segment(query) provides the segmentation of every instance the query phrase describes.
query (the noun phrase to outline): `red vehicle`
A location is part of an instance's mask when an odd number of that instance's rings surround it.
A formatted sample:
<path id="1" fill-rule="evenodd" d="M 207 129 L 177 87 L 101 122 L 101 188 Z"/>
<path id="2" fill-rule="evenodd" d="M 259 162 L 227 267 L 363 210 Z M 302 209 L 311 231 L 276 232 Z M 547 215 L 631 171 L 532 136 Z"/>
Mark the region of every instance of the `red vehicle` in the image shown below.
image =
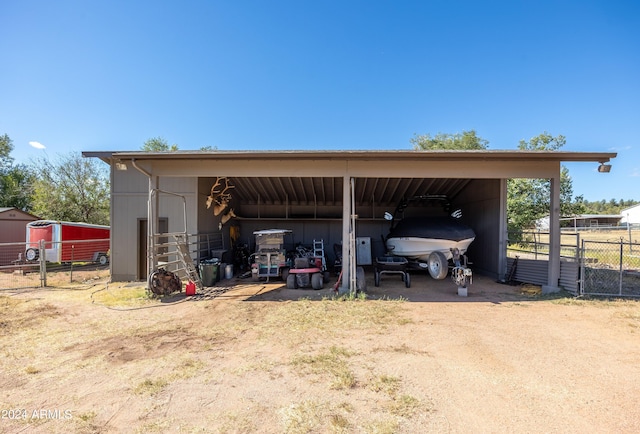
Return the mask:
<path id="1" fill-rule="evenodd" d="M 45 220 L 29 222 L 26 226 L 26 245 L 25 258 L 29 261 L 36 261 L 39 257 L 39 241 L 45 240 L 45 257 L 48 262 L 96 262 L 104 266 L 109 262 L 110 236 L 110 227 L 83 223 Z"/>

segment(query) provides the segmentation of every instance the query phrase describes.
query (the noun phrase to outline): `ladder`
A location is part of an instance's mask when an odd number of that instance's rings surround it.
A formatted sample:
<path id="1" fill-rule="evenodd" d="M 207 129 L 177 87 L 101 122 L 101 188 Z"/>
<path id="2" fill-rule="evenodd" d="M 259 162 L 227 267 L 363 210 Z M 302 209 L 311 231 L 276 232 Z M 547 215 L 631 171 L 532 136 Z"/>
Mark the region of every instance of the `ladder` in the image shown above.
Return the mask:
<path id="1" fill-rule="evenodd" d="M 321 257 L 322 259 L 322 270 L 324 271 L 327 269 L 325 259 L 324 246 L 323 239 L 319 240 L 319 241 L 314 239 L 313 242 L 313 256 L 316 257 Z"/>
<path id="2" fill-rule="evenodd" d="M 202 290 L 203 286 L 202 282 L 198 273 L 194 262 L 189 252 L 186 234 L 172 234 L 175 242 L 176 242 L 178 257 L 184 268 L 187 278 L 195 283 L 197 289 Z"/>

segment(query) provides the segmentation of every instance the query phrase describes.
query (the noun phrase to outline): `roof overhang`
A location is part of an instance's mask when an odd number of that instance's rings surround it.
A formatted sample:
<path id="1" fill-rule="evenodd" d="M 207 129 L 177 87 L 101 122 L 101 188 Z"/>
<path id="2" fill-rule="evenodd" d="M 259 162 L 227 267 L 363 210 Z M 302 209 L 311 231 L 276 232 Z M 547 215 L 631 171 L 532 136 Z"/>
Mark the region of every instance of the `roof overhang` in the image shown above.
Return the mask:
<path id="1" fill-rule="evenodd" d="M 86 151 L 81 154 L 86 157 L 95 157 L 109 163 L 114 159 L 133 159 L 142 161 L 157 160 L 240 160 L 360 160 L 364 161 L 373 160 L 403 160 L 440 161 L 444 160 L 453 161 L 482 161 L 486 160 L 501 161 L 513 161 L 518 160 L 572 162 L 594 162 L 605 163 L 616 157 L 618 153 L 604 152 L 569 152 L 547 151 L 495 150 L 456 150 L 434 151 L 400 150 L 365 150 L 319 151 L 296 150 L 284 151 L 257 151 L 246 150 L 242 151 L 187 151 L 163 152 L 123 151 L 102 151 L 98 152 Z"/>
<path id="2" fill-rule="evenodd" d="M 234 198 L 246 203 L 307 203 L 333 205 L 341 203 L 345 176 L 356 178 L 355 200 L 358 205 L 373 200 L 379 204 L 395 203 L 399 197 L 417 194 L 444 194 L 453 199 L 474 179 L 539 178 L 551 178 L 559 175 L 561 162 L 586 162 L 607 163 L 616 153 L 557 152 L 537 151 L 419 151 L 407 150 L 375 151 L 205 151 L 149 152 L 83 152 L 83 156 L 99 158 L 118 170 L 118 165 L 133 167 L 146 174 L 164 177 L 184 176 L 206 178 L 229 177 L 234 181 Z"/>

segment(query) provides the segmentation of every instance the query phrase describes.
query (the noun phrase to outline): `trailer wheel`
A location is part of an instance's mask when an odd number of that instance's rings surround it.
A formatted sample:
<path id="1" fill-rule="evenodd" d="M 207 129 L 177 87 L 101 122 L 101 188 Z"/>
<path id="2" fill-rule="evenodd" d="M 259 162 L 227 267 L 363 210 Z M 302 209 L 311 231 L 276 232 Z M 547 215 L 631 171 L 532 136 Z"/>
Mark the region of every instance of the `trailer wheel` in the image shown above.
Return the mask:
<path id="1" fill-rule="evenodd" d="M 410 288 L 411 284 L 411 280 L 410 275 L 408 272 L 405 272 L 404 279 L 404 281 L 406 288 Z"/>
<path id="2" fill-rule="evenodd" d="M 39 251 L 38 249 L 30 248 L 26 250 L 25 254 L 25 258 L 29 261 L 34 261 L 38 259 L 39 255 Z"/>
<path id="3" fill-rule="evenodd" d="M 315 273 L 312 275 L 311 282 L 312 287 L 314 290 L 318 290 L 323 289 L 324 284 L 323 277 L 321 273 Z"/>
<path id="4" fill-rule="evenodd" d="M 380 272 L 377 270 L 376 269 L 374 276 L 374 285 L 377 287 L 379 287 L 380 283 Z"/>
<path id="5" fill-rule="evenodd" d="M 97 262 L 102 266 L 107 265 L 109 262 L 108 256 L 106 254 L 100 253 L 102 254 L 99 254 Z"/>
<path id="6" fill-rule="evenodd" d="M 448 272 L 448 262 L 445 256 L 441 252 L 435 251 L 430 254 L 428 260 L 428 271 L 432 278 L 439 280 L 443 279 L 447 276 Z"/>

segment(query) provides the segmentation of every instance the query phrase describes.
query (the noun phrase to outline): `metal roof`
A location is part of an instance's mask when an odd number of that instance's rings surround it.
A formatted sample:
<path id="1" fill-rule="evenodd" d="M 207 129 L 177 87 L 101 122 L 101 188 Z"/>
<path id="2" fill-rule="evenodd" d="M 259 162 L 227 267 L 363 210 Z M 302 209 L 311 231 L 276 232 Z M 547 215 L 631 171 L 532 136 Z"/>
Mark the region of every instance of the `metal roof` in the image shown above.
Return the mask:
<path id="1" fill-rule="evenodd" d="M 233 177 L 232 181 L 234 186 L 233 197 L 247 204 L 306 204 L 311 203 L 328 206 L 341 204 L 343 195 L 343 178 L 278 177 Z M 355 183 L 355 200 L 357 204 L 395 205 L 399 197 L 407 197 L 428 193 L 443 194 L 453 199 L 470 181 L 469 179 L 438 179 L 416 178 L 384 178 L 358 178 Z"/>
<path id="2" fill-rule="evenodd" d="M 605 152 L 571 152 L 549 151 L 495 150 L 449 150 L 429 151 L 407 150 L 345 150 L 341 151 L 321 150 L 283 150 L 273 151 L 240 150 L 236 151 L 177 151 L 173 152 L 113 151 L 86 151 L 81 154 L 86 157 L 96 157 L 108 162 L 111 158 L 149 160 L 174 159 L 188 160 L 193 159 L 246 159 L 267 160 L 271 159 L 354 160 L 389 159 L 432 160 L 536 160 L 570 162 L 598 162 L 605 163 L 616 157 L 617 153 Z"/>

